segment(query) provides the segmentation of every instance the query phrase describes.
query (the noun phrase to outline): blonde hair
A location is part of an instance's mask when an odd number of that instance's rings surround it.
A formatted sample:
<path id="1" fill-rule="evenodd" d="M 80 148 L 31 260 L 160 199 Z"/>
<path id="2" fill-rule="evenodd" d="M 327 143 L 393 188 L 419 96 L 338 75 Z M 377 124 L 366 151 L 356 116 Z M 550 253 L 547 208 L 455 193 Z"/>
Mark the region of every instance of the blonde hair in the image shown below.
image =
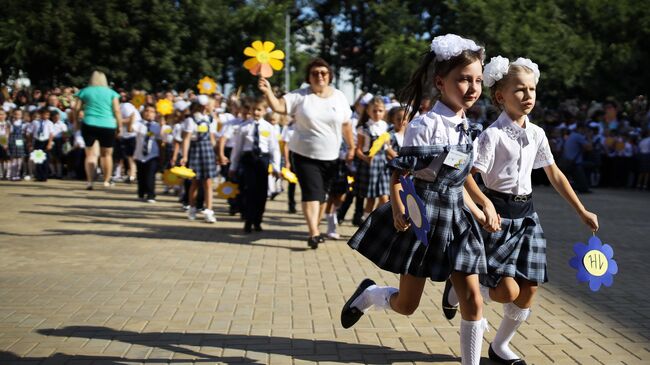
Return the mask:
<path id="1" fill-rule="evenodd" d="M 520 65 L 510 64 L 508 68 L 508 72 L 499 80 L 494 83 L 490 88 L 490 97 L 493 104 L 495 106 L 502 108 L 496 99 L 496 92 L 502 89 L 512 77 L 520 73 L 525 73 L 534 74 L 534 71 L 527 67 Z"/>
<path id="2" fill-rule="evenodd" d="M 105 74 L 103 72 L 95 70 L 91 75 L 89 82 L 89 86 L 103 86 L 107 87 L 108 85 L 107 79 Z"/>

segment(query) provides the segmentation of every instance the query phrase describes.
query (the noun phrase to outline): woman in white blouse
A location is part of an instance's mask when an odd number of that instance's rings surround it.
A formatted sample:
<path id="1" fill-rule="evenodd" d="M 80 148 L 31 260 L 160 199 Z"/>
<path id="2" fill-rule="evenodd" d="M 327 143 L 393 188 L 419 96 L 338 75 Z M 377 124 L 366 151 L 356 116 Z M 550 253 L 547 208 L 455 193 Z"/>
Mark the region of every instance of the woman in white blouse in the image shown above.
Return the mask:
<path id="1" fill-rule="evenodd" d="M 295 118 L 294 133 L 289 145 L 293 158 L 292 163 L 300 184 L 302 195 L 302 207 L 309 231 L 308 245 L 315 250 L 324 240 L 320 233 L 319 224 L 323 214 L 326 192 L 332 178 L 336 173 L 336 165 L 342 138 L 350 147 L 346 160 L 352 160 L 355 146 L 352 128 L 350 123 L 351 109 L 343 93 L 330 85 L 332 73 L 329 63 L 317 57 L 307 65 L 305 79 L 310 86 L 291 92 L 278 99 L 273 93 L 270 83 L 265 78 L 260 78 L 258 86 L 274 111 L 283 114 L 290 114 Z"/>

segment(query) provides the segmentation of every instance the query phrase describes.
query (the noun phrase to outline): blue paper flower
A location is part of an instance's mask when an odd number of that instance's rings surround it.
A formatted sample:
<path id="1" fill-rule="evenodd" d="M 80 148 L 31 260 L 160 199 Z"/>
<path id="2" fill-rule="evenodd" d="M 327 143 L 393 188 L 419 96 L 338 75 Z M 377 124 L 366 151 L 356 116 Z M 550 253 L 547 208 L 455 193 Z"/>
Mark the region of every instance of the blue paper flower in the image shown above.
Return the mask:
<path id="1" fill-rule="evenodd" d="M 410 178 L 400 177 L 400 180 L 403 190 L 399 192 L 400 198 L 406 209 L 406 216 L 409 220 L 418 240 L 420 240 L 425 246 L 428 245 L 428 241 L 427 234 L 430 230 L 430 226 L 427 218 L 425 214 L 425 209 L 424 204 L 421 199 L 417 194 L 413 183 Z"/>
<path id="2" fill-rule="evenodd" d="M 595 235 L 589 239 L 588 244 L 578 243 L 574 244 L 574 251 L 576 255 L 569 262 L 570 266 L 578 270 L 577 276 L 578 282 L 584 282 L 589 281 L 589 286 L 592 291 L 598 291 L 601 285 L 608 287 L 612 285 L 613 281 L 613 277 L 618 271 L 618 266 L 616 262 L 613 258 L 614 253 L 612 247 L 607 244 L 603 245 L 600 239 Z"/>

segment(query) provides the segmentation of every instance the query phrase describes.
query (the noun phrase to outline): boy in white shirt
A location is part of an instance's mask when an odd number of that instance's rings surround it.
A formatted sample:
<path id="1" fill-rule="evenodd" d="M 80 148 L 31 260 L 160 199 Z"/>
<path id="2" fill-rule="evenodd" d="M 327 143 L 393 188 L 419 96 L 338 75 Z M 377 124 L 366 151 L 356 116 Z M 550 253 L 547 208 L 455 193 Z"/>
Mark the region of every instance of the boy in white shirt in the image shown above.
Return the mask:
<path id="1" fill-rule="evenodd" d="M 156 112 L 154 105 L 147 105 L 144 110 L 143 119 L 133 122 L 129 131 L 135 133 L 135 146 L 134 157 L 137 167 L 138 196 L 141 200 L 145 200 L 150 203 L 155 203 L 155 177 L 158 170 L 161 138 L 161 127 L 159 123 L 155 121 Z"/>
<path id="2" fill-rule="evenodd" d="M 242 215 L 245 221 L 244 232 L 251 233 L 253 226 L 257 232 L 262 231 L 261 224 L 266 204 L 268 185 L 268 175 L 269 163 L 272 163 L 274 175 L 279 176 L 280 166 L 280 153 L 277 134 L 274 127 L 268 122 L 263 119 L 267 106 L 263 98 L 251 103 L 247 108 L 252 115 L 252 119 L 247 120 L 240 125 L 238 133 L 234 138 L 234 145 L 231 156 L 229 175 L 231 179 L 236 177 L 240 185 L 240 189 L 242 196 Z"/>
<path id="3" fill-rule="evenodd" d="M 31 127 L 32 139 L 32 147 L 31 151 L 42 150 L 46 155 L 46 160 L 40 163 L 35 163 L 35 179 L 38 181 L 47 181 L 49 170 L 48 166 L 50 157 L 50 151 L 52 150 L 54 135 L 54 124 L 49 120 L 50 114 L 49 109 L 45 107 L 40 110 L 40 119 L 34 120 Z"/>

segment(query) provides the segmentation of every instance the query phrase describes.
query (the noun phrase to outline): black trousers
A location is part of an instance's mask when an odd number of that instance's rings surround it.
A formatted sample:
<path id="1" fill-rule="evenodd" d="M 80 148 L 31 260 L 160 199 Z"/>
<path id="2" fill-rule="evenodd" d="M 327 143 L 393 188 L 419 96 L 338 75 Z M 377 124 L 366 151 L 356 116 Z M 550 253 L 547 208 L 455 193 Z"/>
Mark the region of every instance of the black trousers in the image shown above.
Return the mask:
<path id="1" fill-rule="evenodd" d="M 155 199 L 156 196 L 155 191 L 155 176 L 158 169 L 159 162 L 157 157 L 156 157 L 144 162 L 136 160 L 137 173 L 138 196 L 141 198 L 151 199 Z"/>
<path id="2" fill-rule="evenodd" d="M 42 163 L 33 165 L 35 166 L 34 176 L 36 180 L 41 181 L 47 181 L 49 173 L 49 165 L 50 155 L 46 148 L 49 141 L 42 141 L 34 140 L 34 150 L 41 149 L 46 155 L 46 159 Z"/>
<path id="3" fill-rule="evenodd" d="M 270 159 L 267 153 L 260 156 L 255 155 L 252 153 L 244 153 L 241 158 L 239 170 L 241 195 L 242 197 L 241 206 L 241 211 L 246 224 L 253 225 L 259 225 L 262 221 L 267 198 L 268 182 L 268 168 Z"/>
<path id="4" fill-rule="evenodd" d="M 297 183 L 288 183 L 288 203 L 289 209 L 295 209 L 296 205 L 295 196 L 296 187 Z M 295 173 L 294 169 L 292 164 L 290 171 Z M 292 159 L 291 154 L 292 156 L 292 152 L 289 152 L 289 158 Z"/>

